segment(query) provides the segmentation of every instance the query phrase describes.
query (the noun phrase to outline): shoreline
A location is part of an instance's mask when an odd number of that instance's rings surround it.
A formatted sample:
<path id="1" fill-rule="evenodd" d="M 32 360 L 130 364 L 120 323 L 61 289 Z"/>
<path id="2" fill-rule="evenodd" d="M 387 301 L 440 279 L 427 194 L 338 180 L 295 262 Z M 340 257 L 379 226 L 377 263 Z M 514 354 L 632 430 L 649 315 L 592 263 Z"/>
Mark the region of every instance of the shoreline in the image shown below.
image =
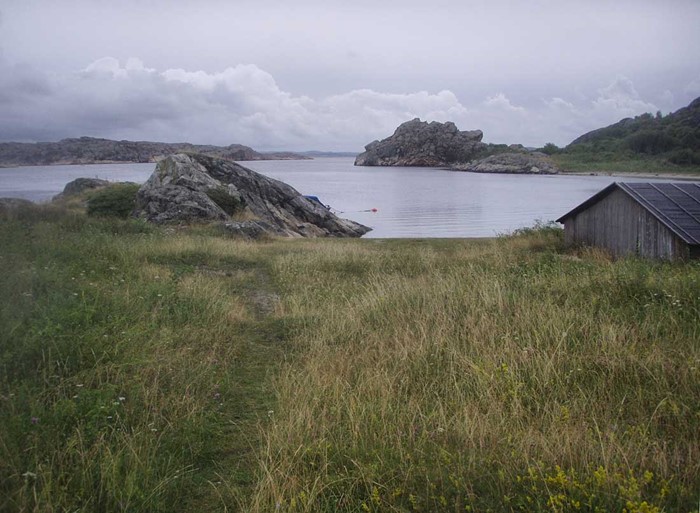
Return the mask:
<path id="1" fill-rule="evenodd" d="M 692 175 L 672 173 L 633 172 L 627 172 L 621 171 L 617 172 L 609 171 L 561 171 L 558 175 L 583 176 L 597 176 L 620 177 L 631 178 L 652 179 L 659 178 L 690 181 L 700 181 L 700 174 Z"/>

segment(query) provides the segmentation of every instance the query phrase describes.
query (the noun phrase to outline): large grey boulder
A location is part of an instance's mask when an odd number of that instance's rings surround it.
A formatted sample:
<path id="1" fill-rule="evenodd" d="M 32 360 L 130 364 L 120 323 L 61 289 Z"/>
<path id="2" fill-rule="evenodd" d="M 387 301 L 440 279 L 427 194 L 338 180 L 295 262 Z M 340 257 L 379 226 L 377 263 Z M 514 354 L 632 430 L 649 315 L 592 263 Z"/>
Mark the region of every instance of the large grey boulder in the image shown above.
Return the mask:
<path id="1" fill-rule="evenodd" d="M 288 184 L 267 177 L 231 161 L 198 154 L 176 154 L 159 161 L 154 172 L 138 192 L 134 215 L 156 223 L 189 222 L 198 220 L 223 221 L 232 233 L 252 237 L 265 235 L 296 237 L 359 237 L 372 229 L 355 222 L 339 218 L 321 205 L 306 198 Z M 233 213 L 229 207 L 237 207 Z M 241 217 L 250 222 L 241 222 Z"/>
<path id="2" fill-rule="evenodd" d="M 391 137 L 370 143 L 365 147 L 366 151 L 356 156 L 355 165 L 360 166 L 421 166 L 425 167 L 448 166 L 460 163 L 466 163 L 473 159 L 487 147 L 481 141 L 483 134 L 480 130 L 466 131 L 460 131 L 454 123 L 424 122 L 417 118 L 400 125 Z"/>
<path id="3" fill-rule="evenodd" d="M 224 229 L 231 234 L 242 238 L 251 239 L 258 239 L 267 236 L 276 234 L 277 232 L 275 227 L 264 221 L 249 221 L 238 221 L 228 222 L 224 224 Z"/>
<path id="4" fill-rule="evenodd" d="M 509 152 L 492 155 L 488 157 L 465 164 L 453 166 L 453 169 L 463 171 L 482 173 L 530 174 L 557 174 L 559 170 L 552 160 L 545 154 L 538 152 Z"/>

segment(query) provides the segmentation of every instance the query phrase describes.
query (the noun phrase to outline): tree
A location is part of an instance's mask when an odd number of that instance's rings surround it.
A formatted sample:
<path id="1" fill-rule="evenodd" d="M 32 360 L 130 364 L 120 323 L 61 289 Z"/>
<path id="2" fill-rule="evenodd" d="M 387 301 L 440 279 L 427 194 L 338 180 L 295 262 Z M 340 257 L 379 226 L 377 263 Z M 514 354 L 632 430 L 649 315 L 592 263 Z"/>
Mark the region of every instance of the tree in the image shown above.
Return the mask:
<path id="1" fill-rule="evenodd" d="M 549 142 L 545 144 L 545 145 L 541 150 L 544 154 L 551 155 L 556 154 L 561 152 L 561 149 L 556 145 L 553 143 Z"/>

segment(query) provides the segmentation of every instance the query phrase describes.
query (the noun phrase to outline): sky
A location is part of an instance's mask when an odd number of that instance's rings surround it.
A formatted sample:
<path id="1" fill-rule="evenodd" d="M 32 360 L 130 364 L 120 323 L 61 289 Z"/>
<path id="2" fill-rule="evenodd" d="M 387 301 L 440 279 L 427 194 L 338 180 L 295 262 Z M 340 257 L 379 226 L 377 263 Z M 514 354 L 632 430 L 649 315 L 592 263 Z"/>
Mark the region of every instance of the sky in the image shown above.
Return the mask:
<path id="1" fill-rule="evenodd" d="M 417 117 L 429 121 L 453 121 L 462 130 L 482 129 L 485 142 L 541 146 L 550 141 L 562 147 L 586 132 L 638 114 L 675 111 L 700 95 L 700 0 L 488 0 L 293 0 L 0 0 L 0 141 L 50 141 L 79 136 L 224 145 L 239 143 L 261 150 L 293 150 L 360 151 L 369 142 L 389 136 L 400 123 Z"/>

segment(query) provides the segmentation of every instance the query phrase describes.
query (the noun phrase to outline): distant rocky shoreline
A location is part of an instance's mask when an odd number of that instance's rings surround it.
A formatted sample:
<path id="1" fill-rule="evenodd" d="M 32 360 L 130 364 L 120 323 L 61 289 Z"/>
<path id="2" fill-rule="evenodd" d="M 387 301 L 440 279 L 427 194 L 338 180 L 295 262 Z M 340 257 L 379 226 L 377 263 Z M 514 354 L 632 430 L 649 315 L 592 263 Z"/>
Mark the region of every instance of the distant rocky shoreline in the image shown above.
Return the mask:
<path id="1" fill-rule="evenodd" d="M 465 164 L 459 164 L 451 167 L 452 170 L 480 173 L 523 174 L 558 174 L 560 171 L 552 159 L 543 153 L 539 152 L 529 152 L 525 150 L 520 150 L 494 154 Z"/>
<path id="2" fill-rule="evenodd" d="M 0 167 L 100 164 L 129 163 L 151 163 L 171 154 L 187 152 L 203 154 L 214 157 L 237 161 L 278 160 L 306 160 L 312 157 L 290 152 L 282 152 L 264 153 L 258 152 L 247 146 L 236 144 L 226 146 L 198 145 L 187 143 L 170 143 L 139 141 L 119 141 L 88 137 L 64 139 L 56 142 L 22 143 L 12 142 L 0 144 Z"/>

